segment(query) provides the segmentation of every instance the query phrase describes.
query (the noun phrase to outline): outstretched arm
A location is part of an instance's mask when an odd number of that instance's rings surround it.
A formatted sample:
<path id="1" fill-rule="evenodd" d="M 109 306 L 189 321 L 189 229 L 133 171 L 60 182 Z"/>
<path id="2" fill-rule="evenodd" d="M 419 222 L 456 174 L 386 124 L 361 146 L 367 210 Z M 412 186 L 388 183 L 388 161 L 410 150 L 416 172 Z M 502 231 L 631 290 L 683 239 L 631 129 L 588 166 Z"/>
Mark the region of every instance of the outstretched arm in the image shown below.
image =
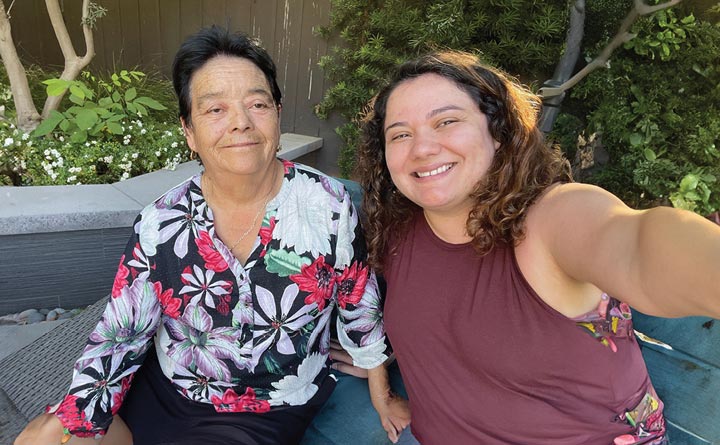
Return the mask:
<path id="1" fill-rule="evenodd" d="M 597 187 L 579 184 L 565 184 L 554 188 L 536 204 L 537 214 L 532 216 L 545 247 L 561 270 L 575 281 L 590 283 L 643 312 L 653 315 L 669 317 L 700 315 L 720 318 L 720 286 L 717 281 L 720 270 L 720 227 L 691 212 L 662 207 L 639 211 L 631 209 L 610 193 Z"/>

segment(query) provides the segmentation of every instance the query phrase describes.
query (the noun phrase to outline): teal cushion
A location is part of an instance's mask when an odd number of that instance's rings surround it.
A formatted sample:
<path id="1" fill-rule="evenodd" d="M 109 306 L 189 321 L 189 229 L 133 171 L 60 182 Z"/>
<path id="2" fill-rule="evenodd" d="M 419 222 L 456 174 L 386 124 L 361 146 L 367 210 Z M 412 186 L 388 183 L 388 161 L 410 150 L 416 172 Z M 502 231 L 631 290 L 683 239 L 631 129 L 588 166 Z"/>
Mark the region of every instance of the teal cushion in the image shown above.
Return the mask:
<path id="1" fill-rule="evenodd" d="M 337 384 L 331 396 L 306 432 L 301 445 L 385 445 L 391 443 L 381 424 L 378 416 L 370 400 L 367 380 L 359 378 L 335 371 L 334 373 L 338 379 Z M 392 390 L 404 397 L 407 397 L 397 364 L 393 363 L 388 368 Z"/>

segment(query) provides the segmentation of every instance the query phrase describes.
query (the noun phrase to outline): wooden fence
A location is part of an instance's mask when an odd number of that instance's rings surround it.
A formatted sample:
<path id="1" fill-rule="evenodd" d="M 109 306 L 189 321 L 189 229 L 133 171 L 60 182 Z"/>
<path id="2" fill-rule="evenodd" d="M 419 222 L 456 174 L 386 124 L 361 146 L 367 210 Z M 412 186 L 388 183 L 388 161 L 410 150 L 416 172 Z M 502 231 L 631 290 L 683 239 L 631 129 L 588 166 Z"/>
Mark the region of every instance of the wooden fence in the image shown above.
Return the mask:
<path id="1" fill-rule="evenodd" d="M 104 71 L 137 67 L 146 72 L 160 72 L 169 76 L 173 57 L 183 39 L 200 28 L 216 24 L 257 37 L 271 54 L 278 67 L 278 82 L 284 94 L 281 130 L 324 138 L 324 146 L 312 160 L 316 167 L 332 174 L 337 174 L 336 160 L 339 141 L 333 130 L 339 121 L 320 121 L 312 112 L 313 108 L 322 98 L 328 82 L 317 63 L 328 50 L 327 42 L 313 33 L 314 28 L 329 23 L 330 0 L 94 0 L 109 11 L 107 15 L 99 20 L 95 33 L 96 55 L 90 69 Z M 61 66 L 63 62 L 45 7 L 44 0 L 16 0 L 10 11 L 13 36 L 21 57 L 24 61 L 44 66 Z M 63 0 L 62 4 L 66 22 L 77 51 L 81 54 L 85 52 L 80 25 L 81 0 Z M 11 3 L 5 0 L 6 8 Z"/>

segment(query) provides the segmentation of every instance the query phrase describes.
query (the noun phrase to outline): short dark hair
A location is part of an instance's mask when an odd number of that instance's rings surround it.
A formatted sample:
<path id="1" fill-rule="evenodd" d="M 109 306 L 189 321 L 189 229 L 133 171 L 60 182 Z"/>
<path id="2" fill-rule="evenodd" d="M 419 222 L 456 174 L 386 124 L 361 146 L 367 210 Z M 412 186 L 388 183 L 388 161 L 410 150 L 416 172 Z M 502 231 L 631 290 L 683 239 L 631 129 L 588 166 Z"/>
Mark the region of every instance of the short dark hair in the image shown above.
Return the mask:
<path id="1" fill-rule="evenodd" d="M 255 64 L 264 74 L 271 89 L 272 97 L 277 107 L 281 105 L 282 94 L 276 80 L 276 67 L 268 52 L 253 39 L 243 33 L 231 33 L 226 29 L 214 25 L 211 27 L 202 29 L 198 32 L 188 37 L 181 45 L 175 56 L 172 72 L 173 84 L 179 103 L 179 116 L 187 125 L 191 125 L 190 116 L 191 105 L 190 92 L 190 82 L 193 74 L 213 58 L 222 55 L 244 58 Z"/>

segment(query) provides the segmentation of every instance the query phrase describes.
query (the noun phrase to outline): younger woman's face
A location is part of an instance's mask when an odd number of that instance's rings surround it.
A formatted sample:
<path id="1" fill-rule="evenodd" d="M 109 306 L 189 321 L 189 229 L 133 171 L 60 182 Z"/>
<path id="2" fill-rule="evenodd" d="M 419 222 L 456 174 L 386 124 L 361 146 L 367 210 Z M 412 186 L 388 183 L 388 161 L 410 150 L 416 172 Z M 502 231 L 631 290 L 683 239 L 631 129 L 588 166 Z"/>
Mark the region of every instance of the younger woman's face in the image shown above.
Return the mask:
<path id="1" fill-rule="evenodd" d="M 487 119 L 469 94 L 457 86 L 453 81 L 436 74 L 425 74 L 418 77 L 404 81 L 395 88 L 388 98 L 384 130 L 386 163 L 393 181 L 402 194 L 424 209 L 425 213 L 449 216 L 467 214 L 474 205 L 470 195 L 478 181 L 487 173 L 499 144 L 490 134 Z"/>

